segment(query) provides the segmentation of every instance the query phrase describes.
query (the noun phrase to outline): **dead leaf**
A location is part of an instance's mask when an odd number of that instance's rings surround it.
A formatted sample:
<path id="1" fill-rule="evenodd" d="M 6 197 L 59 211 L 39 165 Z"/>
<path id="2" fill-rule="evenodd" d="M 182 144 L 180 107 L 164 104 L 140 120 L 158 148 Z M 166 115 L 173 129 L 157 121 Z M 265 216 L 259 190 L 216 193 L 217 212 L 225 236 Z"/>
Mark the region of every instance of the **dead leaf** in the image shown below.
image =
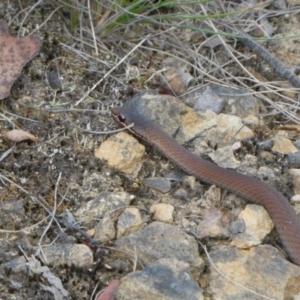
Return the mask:
<path id="1" fill-rule="evenodd" d="M 188 64 L 177 59 L 169 58 L 164 61 L 164 65 L 167 71 L 165 72 L 164 77 L 166 81 L 165 86 L 161 87 L 164 88 L 170 88 L 178 95 L 179 95 L 185 92 L 188 85 L 193 78 L 189 73 L 190 69 L 189 65 Z"/>
<path id="2" fill-rule="evenodd" d="M 117 289 L 120 283 L 119 280 L 113 280 L 106 289 L 106 290 L 97 297 L 97 300 L 113 300 L 117 299 L 115 297 Z"/>
<path id="3" fill-rule="evenodd" d="M 23 37 L 13 37 L 9 35 L 8 27 L 4 21 L 0 21 L 0 100 L 6 98 L 10 93 L 11 87 L 15 81 L 20 75 L 22 69 L 26 64 L 28 62 L 39 53 L 40 40 L 38 36 L 34 35 Z"/>
<path id="4" fill-rule="evenodd" d="M 21 130 L 12 130 L 8 132 L 7 132 L 4 134 L 5 138 L 11 141 L 18 142 L 20 142 L 26 140 L 31 140 L 36 142 L 41 141 L 41 139 L 25 131 Z"/>
<path id="5" fill-rule="evenodd" d="M 211 237 L 227 237 L 229 236 L 229 232 L 228 227 L 229 229 L 230 218 L 228 214 L 225 214 L 219 210 L 215 208 L 211 208 L 210 210 L 206 212 L 203 219 L 196 228 L 196 233 L 198 238 Z"/>

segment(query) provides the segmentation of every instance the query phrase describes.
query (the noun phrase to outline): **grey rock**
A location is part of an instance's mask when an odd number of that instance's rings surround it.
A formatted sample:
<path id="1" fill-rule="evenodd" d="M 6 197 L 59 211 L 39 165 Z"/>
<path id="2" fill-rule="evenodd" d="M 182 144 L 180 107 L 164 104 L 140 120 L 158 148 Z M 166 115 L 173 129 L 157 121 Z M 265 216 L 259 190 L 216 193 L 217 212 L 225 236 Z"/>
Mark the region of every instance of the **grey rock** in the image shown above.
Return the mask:
<path id="1" fill-rule="evenodd" d="M 289 167 L 292 168 L 300 168 L 300 151 L 297 152 L 288 154 L 287 156 L 289 163 Z"/>
<path id="2" fill-rule="evenodd" d="M 252 95 L 249 94 L 250 90 L 238 88 L 233 88 L 215 84 L 209 83 L 211 84 L 204 85 L 192 93 L 187 96 L 185 102 L 190 106 L 194 107 L 197 101 L 198 101 L 199 93 L 203 94 L 208 87 L 226 103 L 222 112 L 226 114 L 235 115 L 241 117 L 243 117 L 250 114 L 257 115 L 259 114 L 259 111 L 262 106 L 261 101 L 256 98 Z"/>
<path id="3" fill-rule="evenodd" d="M 123 251 L 117 253 L 121 255 L 125 251 L 134 256 L 137 250 L 139 262 L 144 265 L 147 266 L 162 258 L 173 258 L 190 264 L 191 271 L 195 278 L 198 278 L 199 274 L 204 268 L 203 261 L 199 256 L 197 243 L 193 237 L 188 235 L 174 226 L 159 222 L 153 222 L 142 230 L 135 232 L 116 241 L 116 247 Z"/>
<path id="4" fill-rule="evenodd" d="M 225 100 L 217 95 L 209 86 L 207 86 L 203 93 L 196 93 L 195 96 L 197 97 L 197 101 L 194 107 L 195 110 L 199 110 L 203 111 L 210 110 L 218 114 L 219 113 L 221 112 L 225 104 Z"/>
<path id="5" fill-rule="evenodd" d="M 171 188 L 171 184 L 169 180 L 159 177 L 153 177 L 151 178 L 146 178 L 142 180 L 142 183 L 146 186 L 159 192 L 163 193 L 167 193 L 169 192 Z"/>
<path id="6" fill-rule="evenodd" d="M 70 265 L 75 265 L 79 267 L 91 267 L 93 263 L 93 254 L 90 248 L 85 245 L 81 244 L 54 244 L 43 248 L 43 252 L 49 263 L 56 265 L 61 265 L 65 264 Z"/>
<path id="7" fill-rule="evenodd" d="M 234 221 L 230 224 L 229 231 L 233 234 L 243 233 L 245 230 L 245 224 L 244 220 L 240 219 Z"/>
<path id="8" fill-rule="evenodd" d="M 138 272 L 134 272 L 122 278 L 119 285 L 116 297 L 117 300 L 137 300 L 141 299 L 146 300 L 180 300 L 184 299 L 195 300 L 202 300 L 203 299 L 202 291 L 190 273 L 188 264 L 174 259 L 170 259 L 163 258 L 150 265 L 143 270 Z"/>

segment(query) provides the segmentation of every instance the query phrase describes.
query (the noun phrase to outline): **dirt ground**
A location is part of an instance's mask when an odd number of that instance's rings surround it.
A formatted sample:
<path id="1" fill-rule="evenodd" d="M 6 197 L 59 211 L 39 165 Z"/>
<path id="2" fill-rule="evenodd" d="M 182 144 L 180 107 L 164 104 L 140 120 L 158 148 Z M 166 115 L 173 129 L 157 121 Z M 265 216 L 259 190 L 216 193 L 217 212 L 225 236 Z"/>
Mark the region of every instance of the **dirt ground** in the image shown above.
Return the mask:
<path id="1" fill-rule="evenodd" d="M 65 20 L 70 20 L 70 12 L 64 8 L 58 8 L 61 4 L 54 1 L 23 1 L 13 0 L 0 3 L 0 17 L 9 23 L 9 31 L 12 36 L 17 36 L 19 31 L 26 35 L 38 29 L 35 33 L 42 39 L 40 54 L 24 67 L 21 75 L 12 87 L 10 96 L 0 102 L 0 134 L 13 129 L 12 125 L 40 137 L 41 142 L 26 141 L 17 144 L 2 138 L 0 145 L 0 155 L 12 148 L 11 153 L 0 162 L 0 201 L 12 201 L 16 207 L 12 213 L 0 212 L 0 264 L 5 267 L 0 267 L 0 299 L 54 299 L 51 293 L 41 288 L 41 284 L 47 284 L 41 274 L 23 272 L 6 265 L 21 256 L 30 257 L 36 255 L 39 244 L 45 245 L 64 238 L 55 224 L 51 225 L 44 236 L 43 235 L 48 223 L 47 214 L 41 203 L 51 208 L 58 204 L 56 212 L 57 217 L 67 210 L 74 211 L 84 202 L 91 200 L 95 194 L 105 191 L 113 192 L 123 190 L 137 194 L 142 198 L 150 192 L 141 188 L 137 190 L 132 189 L 131 179 L 107 167 L 105 163 L 94 157 L 94 149 L 111 135 L 101 133 L 116 129 L 116 125 L 110 116 L 110 109 L 121 104 L 140 90 L 146 88 L 157 88 L 154 83 L 147 83 L 147 79 L 151 76 L 150 68 L 157 70 L 168 52 L 176 56 L 179 50 L 178 45 L 172 49 L 172 36 L 159 35 L 160 28 L 149 26 L 149 32 L 157 35 L 146 46 L 150 48 L 137 51 L 142 71 L 140 79 L 130 80 L 126 74 L 126 67 L 131 55 L 108 76 L 104 77 L 142 38 L 135 32 L 119 37 L 117 33 L 101 38 L 98 47 L 100 53 L 96 56 L 92 39 L 82 32 L 83 38 L 73 33 Z M 92 294 L 101 290 L 113 279 L 120 278 L 131 271 L 130 263 L 122 262 L 107 247 L 113 244 L 106 244 L 93 249 L 96 263 L 93 268 L 87 269 L 71 266 L 48 266 L 51 271 L 61 279 L 65 289 L 69 291 L 71 299 L 90 299 Z M 242 153 L 253 152 L 253 143 L 264 140 L 276 129 L 278 121 L 287 120 L 280 114 L 268 117 L 267 126 L 256 129 L 256 138 L 244 147 Z M 280 59 L 285 58 L 285 63 L 299 64 L 299 50 L 293 50 L 293 57 L 286 57 L 290 46 L 273 42 L 268 44 L 269 50 L 278 55 Z M 269 80 L 278 79 L 269 67 L 261 68 L 268 65 L 254 58 L 245 61 L 245 65 L 259 73 Z M 291 31 L 282 16 L 270 19 L 276 32 Z M 207 48 L 200 53 L 222 63 L 222 48 Z M 93 173 L 109 174 L 110 180 L 99 182 L 87 181 Z M 88 243 L 80 234 L 66 229 L 67 236 L 78 243 Z M 239 67 L 232 63 L 226 66 L 226 70 L 237 77 L 243 75 Z M 193 45 L 203 43 L 203 35 L 193 35 L 186 44 Z M 237 42 L 230 44 L 246 55 L 250 52 Z M 290 24 L 296 28 L 299 24 L 299 12 Z M 164 54 L 150 47 L 160 47 L 162 42 L 164 38 Z M 212 77 L 199 76 L 194 86 Z M 273 163 L 285 170 L 285 159 Z M 147 158 L 154 163 L 158 163 L 149 150 Z M 85 97 L 85 93 L 102 78 L 101 82 Z M 23 212 L 18 211 L 18 201 L 22 202 Z M 87 27 L 88 22 L 84 19 L 82 29 Z M 142 174 L 147 174 L 146 164 L 142 170 Z M 268 105 L 268 112 L 274 112 L 273 108 Z M 278 95 L 274 94 L 271 99 L 278 100 Z M 194 78 L 198 70 L 192 70 Z M 210 76 L 216 76 L 217 72 L 211 72 Z M 35 6 L 32 10 L 21 10 Z M 154 194 L 158 200 L 160 195 Z M 90 193 L 86 192 L 88 185 Z M 290 189 L 284 192 L 291 193 Z M 44 22 L 43 26 L 36 28 Z"/>

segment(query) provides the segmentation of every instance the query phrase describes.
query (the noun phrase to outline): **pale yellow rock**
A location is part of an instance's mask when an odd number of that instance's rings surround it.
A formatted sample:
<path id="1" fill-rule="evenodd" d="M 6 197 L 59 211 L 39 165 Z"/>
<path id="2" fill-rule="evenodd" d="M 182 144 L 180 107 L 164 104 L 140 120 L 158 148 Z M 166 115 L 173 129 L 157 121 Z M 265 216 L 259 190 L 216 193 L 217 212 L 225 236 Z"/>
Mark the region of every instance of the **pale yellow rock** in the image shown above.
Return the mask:
<path id="1" fill-rule="evenodd" d="M 105 216 L 97 225 L 95 229 L 94 240 L 100 243 L 105 243 L 110 241 L 116 238 L 115 218 L 113 218 L 109 215 L 107 216 Z"/>
<path id="2" fill-rule="evenodd" d="M 248 116 L 243 117 L 243 122 L 248 125 L 253 125 L 251 126 L 255 125 L 257 126 L 260 125 L 264 125 L 264 124 L 263 120 L 259 118 L 256 116 L 252 115 L 248 115 Z"/>
<path id="3" fill-rule="evenodd" d="M 273 229 L 274 225 L 268 213 L 264 207 L 259 205 L 253 204 L 248 204 L 242 212 L 240 213 L 238 218 L 244 220 L 246 229 L 246 233 L 250 234 L 254 233 L 257 237 L 262 239 Z"/>
<path id="4" fill-rule="evenodd" d="M 290 202 L 293 204 L 299 204 L 300 202 L 300 196 L 298 193 L 296 196 L 295 194 L 292 198 L 291 196 Z"/>
<path id="5" fill-rule="evenodd" d="M 216 146 L 221 147 L 230 145 L 234 142 L 255 136 L 253 132 L 250 128 L 243 124 L 241 118 L 232 115 L 220 114 L 209 120 L 204 120 L 200 118 L 192 111 L 188 110 L 182 117 L 181 123 L 182 125 L 179 131 L 177 140 L 181 143 L 183 143 L 194 137 L 200 133 L 205 133 L 202 138 L 205 142 L 209 142 L 212 147 Z"/>
<path id="6" fill-rule="evenodd" d="M 217 150 L 210 154 L 209 155 L 209 156 L 217 165 L 225 168 L 236 169 L 240 164 L 240 162 L 235 158 L 233 150 L 231 146 L 224 146 L 226 147 L 221 147 L 217 149 Z"/>
<path id="7" fill-rule="evenodd" d="M 288 154 L 298 152 L 298 150 L 293 144 L 290 140 L 280 135 L 276 135 L 274 138 L 274 145 L 272 149 L 272 151 L 274 151 L 283 154 Z"/>
<path id="8" fill-rule="evenodd" d="M 300 169 L 289 169 L 289 174 L 291 175 L 293 184 L 293 189 L 295 195 L 300 194 Z"/>
<path id="9" fill-rule="evenodd" d="M 93 237 L 95 233 L 95 229 L 93 229 L 95 228 L 91 229 L 87 231 L 86 230 L 87 235 L 90 235 L 88 236 Z"/>
<path id="10" fill-rule="evenodd" d="M 269 245 L 261 245 L 245 250 L 229 247 L 222 247 L 220 244 L 215 251 L 210 251 L 210 258 L 213 263 L 208 265 L 209 283 L 212 299 L 224 300 L 227 299 L 242 299 L 246 300 L 259 299 L 271 299 L 275 300 L 291 299 L 295 300 L 294 295 L 300 294 L 299 275 L 300 277 L 300 268 L 286 260 L 279 250 Z M 256 294 L 249 292 L 254 290 Z M 259 294 L 266 297 L 258 296 Z"/>
<path id="11" fill-rule="evenodd" d="M 243 219 L 245 223 L 245 232 L 236 235 L 233 239 L 231 245 L 241 248 L 245 249 L 250 247 L 256 245 L 260 244 L 266 235 L 270 233 L 274 226 L 273 222 L 270 217 L 266 210 L 262 206 L 253 204 L 248 204 L 245 208 L 239 215 L 238 219 Z"/>
<path id="12" fill-rule="evenodd" d="M 154 215 L 153 218 L 158 221 L 164 222 L 165 223 L 169 223 L 169 224 L 173 223 L 173 218 L 172 213 L 173 215 L 174 208 L 172 205 L 164 203 L 158 203 L 160 204 L 156 204 L 150 207 L 150 211 L 155 214 Z"/>
<path id="13" fill-rule="evenodd" d="M 145 151 L 145 147 L 138 142 L 135 138 L 125 132 L 121 132 L 112 136 L 107 140 L 100 145 L 100 147 L 95 150 L 95 156 L 100 159 L 105 160 L 110 168 L 114 168 L 129 175 L 136 176 L 141 167 L 141 161 Z"/>

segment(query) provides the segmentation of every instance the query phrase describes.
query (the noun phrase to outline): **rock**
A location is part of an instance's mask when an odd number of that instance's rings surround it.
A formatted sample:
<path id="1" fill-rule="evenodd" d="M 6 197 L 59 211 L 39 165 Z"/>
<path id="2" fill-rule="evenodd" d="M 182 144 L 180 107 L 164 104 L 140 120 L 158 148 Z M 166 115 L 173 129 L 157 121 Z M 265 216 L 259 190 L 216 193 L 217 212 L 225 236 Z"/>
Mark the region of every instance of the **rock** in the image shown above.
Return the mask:
<path id="1" fill-rule="evenodd" d="M 200 138 L 195 140 L 194 139 L 193 143 L 195 147 L 194 152 L 195 154 L 200 156 L 202 157 L 209 156 L 210 154 L 214 152 L 214 150 L 208 146 L 206 142 L 205 142 Z"/>
<path id="2" fill-rule="evenodd" d="M 90 248 L 83 244 L 53 244 L 43 248 L 43 252 L 47 260 L 47 262 L 56 266 L 66 264 L 70 266 L 73 265 L 80 267 L 90 268 L 93 264 L 93 254 Z"/>
<path id="3" fill-rule="evenodd" d="M 103 243 L 108 242 L 116 238 L 116 232 L 115 224 L 116 218 L 112 218 L 108 215 L 109 216 L 106 216 L 99 222 L 95 228 L 94 239 L 96 241 L 100 243 Z"/>
<path id="4" fill-rule="evenodd" d="M 168 171 L 164 176 L 167 180 L 172 181 L 182 181 L 186 178 L 187 174 L 183 171 L 179 169 L 175 169 Z"/>
<path id="5" fill-rule="evenodd" d="M 232 240 L 231 245 L 244 249 L 260 244 L 266 235 L 270 233 L 274 226 L 274 225 L 266 210 L 262 206 L 253 204 L 248 204 L 245 208 L 239 215 L 239 219 L 243 220 L 245 224 L 245 233 L 240 233 L 234 236 Z"/>
<path id="6" fill-rule="evenodd" d="M 268 151 L 272 151 L 271 150 L 274 145 L 274 140 L 272 139 L 268 140 L 267 140 L 257 143 L 257 147 L 260 149 Z"/>
<path id="7" fill-rule="evenodd" d="M 181 123 L 182 125 L 178 132 L 177 139 L 179 143 L 183 143 L 193 138 L 201 133 L 205 132 L 202 140 L 210 143 L 211 147 L 221 147 L 225 146 L 230 145 L 234 142 L 246 139 L 255 136 L 251 129 L 244 125 L 239 117 L 230 115 L 220 114 L 214 118 L 207 121 L 204 121 L 195 116 L 193 111 L 189 111 L 184 115 L 182 117 Z"/>
<path id="8" fill-rule="evenodd" d="M 193 300 L 202 300 L 203 299 L 202 291 L 190 273 L 188 264 L 173 258 L 162 258 L 140 271 L 131 273 L 127 275 L 120 280 L 120 284 L 117 291 L 116 299 L 129 300 L 135 300 L 139 299 L 148 300 L 180 300 L 184 299 Z"/>
<path id="9" fill-rule="evenodd" d="M 234 221 L 230 224 L 229 230 L 232 234 L 236 234 L 245 232 L 245 223 L 243 219 L 239 219 Z"/>
<path id="10" fill-rule="evenodd" d="M 225 168 L 236 169 L 240 164 L 240 162 L 235 158 L 232 147 L 230 146 L 227 146 L 219 148 L 217 150 L 210 154 L 209 155 L 209 156 L 216 164 Z"/>
<path id="11" fill-rule="evenodd" d="M 260 119 L 256 116 L 252 115 L 248 115 L 248 116 L 243 117 L 243 123 L 248 126 L 257 126 L 262 125 L 260 126 L 264 125 L 264 123 L 262 119 Z"/>
<path id="12" fill-rule="evenodd" d="M 172 205 L 164 203 L 158 203 L 160 204 L 151 205 L 150 210 L 153 214 L 154 212 L 153 219 L 159 221 L 166 223 L 173 223 L 173 218 L 172 213 L 173 215 L 174 208 Z"/>
<path id="13" fill-rule="evenodd" d="M 283 154 L 289 154 L 298 152 L 298 150 L 289 139 L 280 135 L 276 135 L 274 139 L 274 145 L 272 148 L 273 151 Z"/>
<path id="14" fill-rule="evenodd" d="M 163 95 L 158 94 L 157 92 L 152 90 L 147 90 L 149 91 L 144 91 L 136 95 L 125 103 L 126 105 L 134 107 L 136 112 L 140 113 L 156 123 L 167 133 L 172 136 L 175 134 L 178 129 L 180 123 L 181 115 L 193 109 L 188 107 L 183 103 L 173 96 Z"/>
<path id="15" fill-rule="evenodd" d="M 260 100 L 256 98 L 251 94 L 249 93 L 250 91 L 246 89 L 226 87 L 227 86 L 210 83 L 211 84 L 204 85 L 192 93 L 191 93 L 186 97 L 185 102 L 189 105 L 193 107 L 196 103 L 200 94 L 203 94 L 205 90 L 209 87 L 212 91 L 225 101 L 225 105 L 224 108 L 223 113 L 227 114 L 236 115 L 243 118 L 250 115 L 256 116 L 260 114 L 260 110 L 263 106 Z"/>
<path id="16" fill-rule="evenodd" d="M 267 151 L 261 151 L 260 153 L 259 151 L 259 156 L 266 162 L 267 162 L 271 163 L 274 162 L 274 155 L 271 153 Z"/>
<path id="17" fill-rule="evenodd" d="M 214 207 L 220 202 L 221 198 L 221 189 L 218 187 L 214 185 L 213 185 L 209 187 L 209 188 L 201 198 L 198 204 L 197 202 L 196 205 L 201 207 L 202 208 L 206 208 L 210 209 L 213 207 Z M 196 209 L 195 210 L 196 212 Z"/>
<path id="18" fill-rule="evenodd" d="M 38 260 L 33 256 L 28 259 L 28 261 L 27 265 L 31 273 L 40 275 L 38 276 L 43 279 L 41 284 L 40 285 L 42 289 L 53 294 L 53 298 L 58 300 L 59 299 L 69 299 L 69 293 L 63 286 L 61 279 L 58 277 L 53 273 L 51 271 L 48 267 L 44 265 L 42 266 L 40 261 Z M 42 283 L 47 283 L 47 285 L 46 285 Z"/>
<path id="19" fill-rule="evenodd" d="M 300 140 L 298 137 L 294 142 L 294 145 L 298 148 L 296 149 L 300 150 Z M 298 124 L 297 127 L 299 126 L 299 129 L 297 129 L 297 132 L 300 132 L 300 127 Z"/>
<path id="20" fill-rule="evenodd" d="M 184 228 L 184 229 L 189 231 L 193 229 L 192 228 L 196 226 L 196 223 L 186 218 L 182 218 L 181 221 L 181 227 Z"/>
<path id="21" fill-rule="evenodd" d="M 110 218 L 117 218 L 121 214 L 125 207 L 129 205 L 131 201 L 131 198 L 129 194 L 125 192 L 121 192 L 111 193 L 106 191 L 101 193 L 94 199 L 88 202 L 83 204 L 74 214 L 77 218 L 90 218 L 88 219 L 103 217 L 108 213 L 113 212 L 110 214 Z"/>
<path id="22" fill-rule="evenodd" d="M 239 117 L 221 114 L 217 116 L 211 112 L 209 113 L 215 116 L 207 119 L 207 116 L 199 117 L 197 113 L 192 109 L 184 104 L 175 97 L 164 95 L 159 95 L 152 91 L 147 91 L 139 94 L 127 101 L 125 105 L 128 107 L 134 107 L 135 111 L 144 115 L 159 125 L 167 133 L 172 136 L 177 133 L 175 137 L 178 142 L 182 144 L 192 139 L 205 131 L 205 134 L 203 140 L 210 143 L 212 147 L 216 146 L 221 147 L 229 145 L 236 141 L 248 138 L 253 137 L 253 133 L 248 127 L 244 125 Z"/>
<path id="23" fill-rule="evenodd" d="M 300 205 L 296 205 L 295 204 L 294 209 L 298 216 L 300 216 Z"/>
<path id="24" fill-rule="evenodd" d="M 299 168 L 300 166 L 300 151 L 297 152 L 288 154 L 287 157 L 289 161 L 289 166 L 292 168 Z"/>
<path id="25" fill-rule="evenodd" d="M 10 286 L 10 287 L 12 290 L 12 291 L 16 290 L 14 291 L 20 290 L 24 287 L 23 286 L 22 284 L 18 282 L 13 280 L 9 280 Z"/>
<path id="26" fill-rule="evenodd" d="M 144 266 L 148 266 L 161 258 L 174 258 L 190 264 L 190 269 L 194 277 L 198 278 L 199 274 L 202 270 L 204 266 L 203 261 L 199 256 L 198 249 L 198 245 L 194 238 L 186 234 L 174 226 L 159 222 L 154 222 L 141 230 L 133 233 L 116 241 L 115 246 L 123 251 L 116 254 L 122 255 L 124 251 L 134 256 L 137 250 L 139 260 Z"/>
<path id="27" fill-rule="evenodd" d="M 188 199 L 188 195 L 187 191 L 181 188 L 177 190 L 176 190 L 173 196 L 177 199 L 184 201 L 187 201 Z"/>
<path id="28" fill-rule="evenodd" d="M 263 295 L 272 299 L 291 299 L 296 295 L 300 293 L 300 268 L 290 263 L 285 259 L 281 257 L 280 252 L 275 248 L 269 245 L 261 245 L 247 250 L 243 250 L 235 248 L 226 247 L 209 253 L 211 259 L 218 271 L 217 271 L 211 263 L 209 268 L 210 290 L 211 299 L 225 300 L 242 299 L 261 300 Z"/>
<path id="29" fill-rule="evenodd" d="M 102 218 L 95 228 L 94 238 L 97 242 L 102 243 L 110 241 L 116 238 L 116 232 L 115 223 L 120 215 L 131 202 L 131 196 L 125 192 L 111 193 L 107 192 L 103 192 L 94 199 L 82 205 L 75 213 L 78 219 L 93 219 L 101 217 Z M 94 223 L 94 220 L 89 223 Z"/>
<path id="30" fill-rule="evenodd" d="M 207 86 L 203 93 L 197 93 L 197 101 L 194 106 L 194 109 L 197 110 L 205 111 L 209 110 L 214 112 L 218 115 L 222 110 L 225 104 L 226 100 L 220 97 L 215 93 L 213 91 L 209 86 Z"/>
<path id="31" fill-rule="evenodd" d="M 240 142 L 236 142 L 231 145 L 231 149 L 234 151 L 236 151 L 242 148 L 242 143 Z"/>
<path id="32" fill-rule="evenodd" d="M 289 169 L 289 174 L 291 175 L 293 184 L 293 188 L 294 194 L 300 194 L 300 169 Z"/>
<path id="33" fill-rule="evenodd" d="M 291 204 L 299 204 L 300 202 L 300 194 L 296 194 L 298 195 L 294 195 L 290 200 Z"/>
<path id="34" fill-rule="evenodd" d="M 154 177 L 150 178 L 146 178 L 142 180 L 142 183 L 146 186 L 152 189 L 162 193 L 167 193 L 170 191 L 171 187 L 171 185 L 170 180 L 162 178 L 163 177 Z"/>
<path id="35" fill-rule="evenodd" d="M 127 235 L 131 233 L 141 229 L 144 225 L 144 223 L 140 214 L 140 211 L 136 208 L 134 207 L 130 207 L 125 209 L 119 217 L 117 225 L 117 237 L 118 239 L 125 235 Z"/>
<path id="36" fill-rule="evenodd" d="M 2 263 L 0 267 L 1 269 L 3 268 L 6 272 L 7 273 L 17 274 L 21 273 L 28 274 L 28 270 L 27 265 L 26 267 L 27 262 L 24 256 L 19 256 L 3 264 Z"/>
<path id="37" fill-rule="evenodd" d="M 224 238 L 229 237 L 229 231 L 228 229 L 230 220 L 228 216 L 224 215 L 221 211 L 215 208 L 211 208 L 205 215 L 203 219 L 196 228 L 195 231 L 197 238 L 214 237 L 220 237 Z"/>
<path id="38" fill-rule="evenodd" d="M 95 156 L 100 159 L 108 161 L 107 162 L 108 167 L 113 168 L 132 176 L 135 178 L 142 165 L 141 161 L 145 151 L 145 147 L 138 142 L 133 136 L 125 132 L 120 132 L 117 134 L 112 136 L 100 145 L 100 147 L 95 150 Z"/>

